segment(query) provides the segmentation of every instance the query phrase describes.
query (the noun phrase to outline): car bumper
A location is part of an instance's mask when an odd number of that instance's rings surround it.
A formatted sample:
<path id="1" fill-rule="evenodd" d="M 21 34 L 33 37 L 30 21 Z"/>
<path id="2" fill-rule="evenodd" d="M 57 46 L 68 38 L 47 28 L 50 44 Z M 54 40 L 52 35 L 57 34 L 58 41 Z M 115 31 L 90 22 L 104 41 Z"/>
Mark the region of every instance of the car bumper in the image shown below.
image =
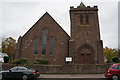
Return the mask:
<path id="1" fill-rule="evenodd" d="M 103 75 L 107 78 L 111 78 L 111 74 L 107 73 Z"/>

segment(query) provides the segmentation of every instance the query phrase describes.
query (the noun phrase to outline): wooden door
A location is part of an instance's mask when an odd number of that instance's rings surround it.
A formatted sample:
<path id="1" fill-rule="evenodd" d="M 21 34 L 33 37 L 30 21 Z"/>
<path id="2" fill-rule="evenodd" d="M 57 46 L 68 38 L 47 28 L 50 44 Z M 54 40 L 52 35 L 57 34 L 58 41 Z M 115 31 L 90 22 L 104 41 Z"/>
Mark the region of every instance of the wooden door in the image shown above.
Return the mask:
<path id="1" fill-rule="evenodd" d="M 81 54 L 81 60 L 80 58 L 81 64 L 85 64 L 85 55 L 83 54 Z"/>
<path id="2" fill-rule="evenodd" d="M 86 57 L 87 61 L 86 63 L 89 64 L 91 64 L 91 54 L 87 54 L 87 59 Z"/>

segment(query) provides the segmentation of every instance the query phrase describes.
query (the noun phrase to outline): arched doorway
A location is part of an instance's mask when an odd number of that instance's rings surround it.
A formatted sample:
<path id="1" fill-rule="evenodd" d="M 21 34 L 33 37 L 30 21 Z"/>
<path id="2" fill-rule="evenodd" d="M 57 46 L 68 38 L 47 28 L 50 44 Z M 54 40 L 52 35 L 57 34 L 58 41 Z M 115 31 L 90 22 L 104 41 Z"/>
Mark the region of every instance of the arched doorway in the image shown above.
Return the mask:
<path id="1" fill-rule="evenodd" d="M 81 46 L 78 50 L 78 63 L 83 64 L 93 64 L 94 62 L 93 63 L 94 57 L 94 51 L 92 47 L 93 46 L 87 45 L 89 44 L 85 44 Z"/>

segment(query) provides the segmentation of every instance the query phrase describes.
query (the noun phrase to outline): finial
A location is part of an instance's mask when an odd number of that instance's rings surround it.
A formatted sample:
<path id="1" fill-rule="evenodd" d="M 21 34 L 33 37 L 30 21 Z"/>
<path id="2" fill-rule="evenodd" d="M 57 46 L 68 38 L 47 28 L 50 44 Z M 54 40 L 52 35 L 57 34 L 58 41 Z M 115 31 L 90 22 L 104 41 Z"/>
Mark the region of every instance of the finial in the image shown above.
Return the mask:
<path id="1" fill-rule="evenodd" d="M 86 7 L 83 3 L 82 1 L 84 0 L 81 0 L 81 2 L 79 6 L 80 7 Z"/>

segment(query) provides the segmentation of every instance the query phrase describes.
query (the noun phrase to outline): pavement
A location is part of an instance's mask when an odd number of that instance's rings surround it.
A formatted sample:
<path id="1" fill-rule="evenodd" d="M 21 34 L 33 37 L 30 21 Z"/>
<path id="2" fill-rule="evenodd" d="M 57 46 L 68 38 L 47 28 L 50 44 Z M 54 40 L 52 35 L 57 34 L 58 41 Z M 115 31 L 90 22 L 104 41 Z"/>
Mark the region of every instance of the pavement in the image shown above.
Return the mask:
<path id="1" fill-rule="evenodd" d="M 44 78 L 105 78 L 104 75 L 105 74 L 40 74 L 40 77 L 38 77 L 43 79 Z"/>

